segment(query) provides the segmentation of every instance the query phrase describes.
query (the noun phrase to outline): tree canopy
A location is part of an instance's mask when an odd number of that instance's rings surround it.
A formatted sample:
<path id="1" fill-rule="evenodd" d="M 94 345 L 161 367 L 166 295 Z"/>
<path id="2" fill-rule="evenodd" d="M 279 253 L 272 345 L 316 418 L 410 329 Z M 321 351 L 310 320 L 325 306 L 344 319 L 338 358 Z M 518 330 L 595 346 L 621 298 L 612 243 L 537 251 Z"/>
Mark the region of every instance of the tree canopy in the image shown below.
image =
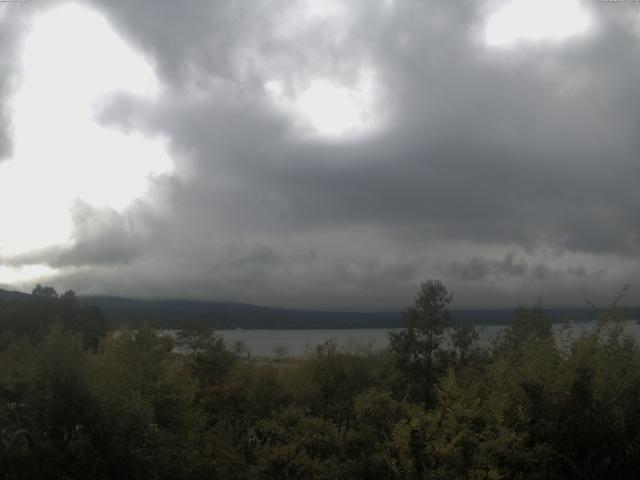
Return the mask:
<path id="1" fill-rule="evenodd" d="M 488 346 L 478 346 L 478 333 L 472 325 L 449 326 L 448 306 L 453 298 L 441 282 L 422 283 L 414 304 L 405 311 L 403 330 L 391 336 L 388 350 L 350 350 L 329 340 L 299 358 L 264 359 L 242 356 L 211 329 L 193 326 L 174 339 L 146 324 L 136 330 L 122 328 L 108 333 L 97 310 L 78 305 L 72 292 L 59 295 L 50 287 L 37 287 L 29 300 L 0 304 L 0 452 L 15 478 L 26 478 L 37 465 L 43 479 L 299 479 L 590 479 L 635 479 L 640 465 L 640 345 L 626 334 L 620 317 L 603 318 L 596 328 L 571 336 L 552 328 L 541 307 L 521 308 L 507 328 Z M 30 453 L 27 437 L 37 446 L 37 458 Z"/>

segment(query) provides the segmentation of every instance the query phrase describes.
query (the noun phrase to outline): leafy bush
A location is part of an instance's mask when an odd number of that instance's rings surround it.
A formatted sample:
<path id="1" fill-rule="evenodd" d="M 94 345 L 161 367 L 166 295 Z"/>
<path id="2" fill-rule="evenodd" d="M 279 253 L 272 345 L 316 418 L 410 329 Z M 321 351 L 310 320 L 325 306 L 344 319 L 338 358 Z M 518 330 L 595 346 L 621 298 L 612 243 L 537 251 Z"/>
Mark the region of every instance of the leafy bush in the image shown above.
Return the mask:
<path id="1" fill-rule="evenodd" d="M 0 439 L 5 446 L 15 431 L 26 429 L 37 441 L 43 479 L 363 479 L 583 479 L 636 478 L 640 465 L 640 346 L 625 334 L 620 318 L 612 315 L 575 338 L 556 336 L 540 307 L 518 309 L 511 325 L 486 349 L 477 347 L 478 336 L 472 326 L 457 326 L 447 347 L 445 332 L 449 318 L 446 308 L 451 296 L 440 282 L 424 283 L 414 305 L 406 311 L 404 330 L 392 336 L 390 349 L 382 352 L 341 350 L 333 341 L 319 346 L 303 358 L 276 361 L 242 358 L 211 330 L 192 328 L 173 341 L 146 325 L 135 331 L 121 329 L 108 335 L 86 319 L 101 319 L 101 314 L 76 303 L 72 294 L 58 296 L 52 288 L 38 287 L 31 301 L 0 305 Z"/>

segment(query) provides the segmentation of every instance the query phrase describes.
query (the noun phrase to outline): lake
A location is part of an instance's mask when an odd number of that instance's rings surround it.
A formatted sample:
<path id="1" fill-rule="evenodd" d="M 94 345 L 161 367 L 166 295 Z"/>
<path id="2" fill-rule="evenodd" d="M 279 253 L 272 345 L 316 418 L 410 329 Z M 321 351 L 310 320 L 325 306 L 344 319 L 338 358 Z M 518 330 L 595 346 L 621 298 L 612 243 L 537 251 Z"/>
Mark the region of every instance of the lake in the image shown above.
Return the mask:
<path id="1" fill-rule="evenodd" d="M 303 355 L 308 350 L 330 339 L 336 340 L 337 344 L 349 351 L 355 351 L 365 348 L 376 350 L 381 350 L 388 346 L 388 333 L 396 329 L 288 329 L 282 330 L 237 329 L 233 330 L 221 330 L 217 331 L 227 342 L 231 348 L 235 342 L 241 341 L 249 350 L 252 356 L 263 357 L 274 357 L 281 356 L 286 357 Z M 595 322 L 574 323 L 567 327 L 563 324 L 554 324 L 553 328 L 558 333 L 562 332 L 572 338 L 576 337 L 583 331 L 590 329 L 595 326 Z M 480 334 L 480 345 L 488 346 L 495 335 L 505 328 L 504 326 L 485 326 L 477 328 Z M 640 340 L 640 324 L 634 321 L 629 321 L 624 324 L 626 333 Z"/>

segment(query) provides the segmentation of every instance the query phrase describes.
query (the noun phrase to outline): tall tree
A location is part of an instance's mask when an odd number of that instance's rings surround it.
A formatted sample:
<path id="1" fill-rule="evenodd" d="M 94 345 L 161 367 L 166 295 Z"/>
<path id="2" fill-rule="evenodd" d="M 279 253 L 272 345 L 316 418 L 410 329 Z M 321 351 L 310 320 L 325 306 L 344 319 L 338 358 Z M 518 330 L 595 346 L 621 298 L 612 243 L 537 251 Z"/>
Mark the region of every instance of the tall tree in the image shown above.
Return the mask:
<path id="1" fill-rule="evenodd" d="M 409 392 L 415 399 L 424 401 L 426 405 L 432 405 L 435 400 L 434 389 L 435 377 L 434 356 L 443 340 L 445 329 L 450 324 L 451 315 L 447 307 L 452 300 L 452 295 L 448 291 L 443 283 L 437 280 L 430 280 L 422 283 L 413 305 L 407 308 L 403 314 L 402 323 L 404 329 L 390 334 L 390 344 L 392 349 L 396 354 L 399 365 L 409 376 Z"/>

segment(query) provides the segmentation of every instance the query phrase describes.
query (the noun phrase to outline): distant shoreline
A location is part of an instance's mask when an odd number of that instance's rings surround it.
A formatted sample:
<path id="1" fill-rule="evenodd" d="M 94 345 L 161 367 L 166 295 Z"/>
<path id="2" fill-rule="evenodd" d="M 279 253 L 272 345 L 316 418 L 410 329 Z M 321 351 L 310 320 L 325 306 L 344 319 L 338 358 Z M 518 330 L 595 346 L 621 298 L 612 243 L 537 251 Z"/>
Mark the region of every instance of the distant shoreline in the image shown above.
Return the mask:
<path id="1" fill-rule="evenodd" d="M 114 329 L 122 325 L 134 327 L 147 322 L 158 328 L 182 328 L 189 325 L 198 324 L 208 325 L 217 330 L 254 329 L 270 330 L 349 329 L 400 328 L 402 312 L 341 312 L 304 310 L 261 306 L 228 302 L 212 302 L 185 300 L 141 300 L 122 297 L 102 296 L 79 296 L 78 300 L 85 304 L 94 304 L 101 308 Z M 516 308 L 501 308 L 452 309 L 452 324 L 468 322 L 478 326 L 497 326 L 509 324 Z M 591 307 L 583 307 L 545 308 L 544 311 L 552 323 L 559 324 L 568 319 L 577 323 L 592 321 L 597 314 Z M 28 298 L 30 294 L 0 290 L 0 300 L 17 300 Z M 640 307 L 635 306 L 624 308 L 628 317 L 635 319 L 640 318 Z"/>

